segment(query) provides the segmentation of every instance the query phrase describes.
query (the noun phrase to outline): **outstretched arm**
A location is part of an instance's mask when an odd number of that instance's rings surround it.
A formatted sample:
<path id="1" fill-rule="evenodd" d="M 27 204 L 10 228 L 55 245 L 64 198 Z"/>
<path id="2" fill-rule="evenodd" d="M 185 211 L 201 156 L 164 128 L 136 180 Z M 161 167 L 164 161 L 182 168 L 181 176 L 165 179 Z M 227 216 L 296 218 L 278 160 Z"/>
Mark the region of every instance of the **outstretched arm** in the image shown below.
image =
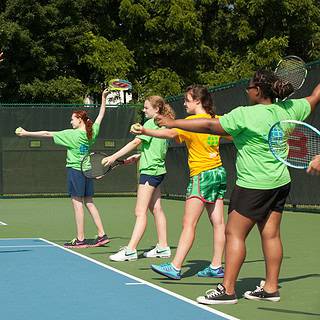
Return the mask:
<path id="1" fill-rule="evenodd" d="M 35 132 L 28 131 L 20 127 L 18 128 L 17 128 L 15 132 L 17 136 L 24 137 L 44 138 L 52 138 L 54 133 L 55 132 L 49 131 L 33 131 Z"/>
<path id="2" fill-rule="evenodd" d="M 167 128 L 159 129 L 151 129 L 145 128 L 141 125 L 139 124 L 135 124 L 131 126 L 131 128 L 130 132 L 134 134 L 140 135 L 141 134 L 153 137 L 161 138 L 166 139 L 174 138 L 178 136 L 178 132 L 176 130 L 172 129 L 165 129 Z"/>
<path id="3" fill-rule="evenodd" d="M 306 98 L 310 104 L 311 108 L 311 111 L 314 111 L 316 106 L 320 101 L 320 84 L 318 84 L 315 88 L 310 96 L 306 97 Z"/>
<path id="4" fill-rule="evenodd" d="M 95 123 L 100 124 L 102 121 L 105 114 L 106 106 L 106 98 L 109 92 L 108 89 L 105 89 L 102 93 L 102 99 L 99 111 L 99 113 L 95 121 Z"/>
<path id="5" fill-rule="evenodd" d="M 220 123 L 219 119 L 192 119 L 184 120 L 180 119 L 178 120 L 174 120 L 164 117 L 158 114 L 155 119 L 159 126 L 164 126 L 168 128 L 177 128 L 193 132 L 206 133 L 220 135 L 229 135 L 222 127 Z"/>
<path id="6" fill-rule="evenodd" d="M 141 144 L 141 140 L 138 138 L 136 138 L 127 144 L 122 148 L 113 154 L 107 157 L 103 158 L 102 163 L 105 167 L 106 166 L 113 164 L 118 158 L 122 157 L 135 149 Z"/>

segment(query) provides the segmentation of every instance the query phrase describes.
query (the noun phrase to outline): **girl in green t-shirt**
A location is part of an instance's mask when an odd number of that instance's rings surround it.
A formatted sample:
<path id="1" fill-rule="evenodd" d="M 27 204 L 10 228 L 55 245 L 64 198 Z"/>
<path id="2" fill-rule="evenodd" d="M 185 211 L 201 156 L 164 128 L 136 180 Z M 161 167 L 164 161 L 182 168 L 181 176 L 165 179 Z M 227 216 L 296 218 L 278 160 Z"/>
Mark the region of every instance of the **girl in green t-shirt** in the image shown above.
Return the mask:
<path id="1" fill-rule="evenodd" d="M 188 163 L 190 174 L 190 178 L 187 190 L 183 221 L 183 226 L 175 256 L 171 263 L 159 264 L 155 264 L 151 265 L 152 270 L 169 278 L 177 280 L 181 279 L 181 269 L 184 261 L 193 244 L 195 237 L 197 224 L 202 213 L 206 209 L 211 224 L 213 228 L 213 254 L 211 264 L 198 272 L 196 276 L 203 277 L 210 277 L 223 278 L 224 274 L 222 266 L 222 261 L 225 244 L 225 233 L 224 210 L 223 200 L 226 190 L 226 173 L 225 169 L 222 165 L 219 148 L 220 142 L 220 136 L 209 135 L 189 132 L 175 128 L 170 129 L 164 128 L 156 130 L 138 126 L 137 131 L 133 125 L 133 133 L 140 134 L 167 139 L 175 139 L 177 143 L 185 143 L 188 151 Z M 184 105 L 187 112 L 190 116 L 186 118 L 189 120 L 197 118 L 215 118 L 214 106 L 212 98 L 207 88 L 199 85 L 192 85 L 186 88 Z"/>
<path id="2" fill-rule="evenodd" d="M 171 251 L 167 243 L 166 222 L 166 218 L 161 205 L 161 196 L 160 185 L 163 180 L 166 173 L 165 162 L 165 158 L 167 150 L 167 142 L 166 140 L 140 135 L 126 145 L 114 154 L 103 159 L 103 163 L 107 166 L 115 162 L 118 158 L 122 157 L 135 149 L 141 145 L 141 154 L 132 156 L 126 159 L 132 163 L 140 160 L 139 169 L 140 175 L 137 193 L 137 199 L 135 211 L 136 219 L 135 225 L 129 243 L 118 252 L 108 257 L 113 261 L 128 261 L 137 259 L 137 247 L 144 233 L 147 223 L 148 208 L 154 216 L 158 237 L 158 244 L 151 250 L 144 253 L 144 257 L 170 257 Z M 163 98 L 159 96 L 150 96 L 145 100 L 143 112 L 148 120 L 143 126 L 154 129 L 159 128 L 154 122 L 153 117 L 157 114 L 165 115 L 173 119 L 174 113 L 170 106 L 166 104 Z"/>
<path id="3" fill-rule="evenodd" d="M 98 210 L 93 202 L 93 180 L 83 176 L 80 169 L 82 159 L 90 150 L 90 148 L 95 141 L 99 132 L 100 124 L 105 114 L 106 97 L 108 93 L 107 89 L 102 92 L 102 100 L 99 113 L 94 123 L 89 119 L 86 111 L 77 111 L 72 114 L 71 121 L 72 129 L 53 132 L 49 131 L 34 131 L 36 132 L 27 131 L 22 128 L 16 129 L 16 134 L 21 137 L 53 138 L 54 142 L 67 148 L 67 173 L 68 191 L 70 195 L 74 211 L 77 233 L 77 237 L 69 242 L 65 243 L 64 246 L 70 248 L 84 248 L 94 246 L 102 246 L 110 241 L 105 232 Z M 87 208 L 98 230 L 98 234 L 95 240 L 89 243 L 84 236 L 84 211 L 83 204 Z"/>
<path id="4" fill-rule="evenodd" d="M 293 90 L 292 85 L 277 78 L 273 72 L 259 71 L 254 74 L 246 89 L 249 99 L 253 105 L 239 107 L 218 119 L 174 120 L 159 116 L 155 119 L 159 125 L 171 128 L 178 128 L 194 132 L 219 134 L 220 135 L 230 134 L 238 151 L 236 164 L 237 170 L 237 181 L 230 200 L 228 221 L 226 231 L 225 274 L 223 284 L 219 284 L 216 289 L 207 291 L 205 295 L 197 298 L 198 303 L 209 304 L 232 304 L 237 303 L 235 288 L 237 278 L 246 255 L 245 241 L 252 228 L 257 224 L 261 238 L 266 267 L 266 277 L 255 290 L 245 292 L 244 297 L 251 300 L 279 301 L 278 280 L 283 253 L 280 235 L 280 224 L 285 202 L 290 190 L 290 175 L 285 165 L 275 159 L 269 150 L 268 143 L 268 133 L 272 125 L 278 121 L 291 119 L 303 121 L 315 108 L 320 101 L 320 83 L 313 91 L 311 95 L 303 99 L 291 99 L 283 101 Z"/>

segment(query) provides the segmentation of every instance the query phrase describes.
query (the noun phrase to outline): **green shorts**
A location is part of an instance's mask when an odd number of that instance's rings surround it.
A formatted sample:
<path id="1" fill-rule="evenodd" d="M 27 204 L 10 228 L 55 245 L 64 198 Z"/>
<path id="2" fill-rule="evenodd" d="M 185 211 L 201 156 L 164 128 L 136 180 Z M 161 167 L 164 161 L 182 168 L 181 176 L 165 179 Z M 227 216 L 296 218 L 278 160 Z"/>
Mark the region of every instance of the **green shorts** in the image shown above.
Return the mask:
<path id="1" fill-rule="evenodd" d="M 220 167 L 201 172 L 199 175 L 194 176 L 190 178 L 189 184 L 187 188 L 186 198 L 189 199 L 194 197 L 198 198 L 202 201 L 208 203 L 214 203 L 218 199 L 223 199 L 226 191 L 226 172 L 223 166 Z"/>

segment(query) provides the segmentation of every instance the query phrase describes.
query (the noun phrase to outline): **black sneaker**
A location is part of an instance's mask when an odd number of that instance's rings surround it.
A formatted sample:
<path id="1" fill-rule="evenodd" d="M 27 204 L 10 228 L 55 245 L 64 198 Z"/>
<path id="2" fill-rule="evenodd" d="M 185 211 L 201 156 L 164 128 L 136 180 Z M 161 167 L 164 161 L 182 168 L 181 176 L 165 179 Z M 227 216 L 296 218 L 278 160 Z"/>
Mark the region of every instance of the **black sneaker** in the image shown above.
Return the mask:
<path id="1" fill-rule="evenodd" d="M 69 248 L 87 248 L 89 246 L 86 240 L 85 239 L 81 241 L 76 238 L 75 238 L 69 242 L 66 242 L 64 245 L 64 247 Z"/>
<path id="2" fill-rule="evenodd" d="M 96 238 L 92 241 L 94 242 L 90 243 L 90 247 L 97 247 L 102 246 L 110 242 L 111 241 L 106 234 L 104 235 L 100 237 L 101 236 L 96 236 Z"/>
<path id="3" fill-rule="evenodd" d="M 243 297 L 250 300 L 254 300 L 269 301 L 276 302 L 280 301 L 280 296 L 279 291 L 278 291 L 271 293 L 266 292 L 263 288 L 264 284 L 264 281 L 261 281 L 259 287 L 258 285 L 254 291 L 246 291 L 243 296 L 245 296 Z"/>
<path id="4" fill-rule="evenodd" d="M 206 291 L 206 292 L 205 296 L 200 296 L 197 298 L 197 302 L 203 304 L 236 304 L 238 301 L 236 294 L 228 295 L 225 288 L 222 284 L 218 284 L 217 288 Z"/>

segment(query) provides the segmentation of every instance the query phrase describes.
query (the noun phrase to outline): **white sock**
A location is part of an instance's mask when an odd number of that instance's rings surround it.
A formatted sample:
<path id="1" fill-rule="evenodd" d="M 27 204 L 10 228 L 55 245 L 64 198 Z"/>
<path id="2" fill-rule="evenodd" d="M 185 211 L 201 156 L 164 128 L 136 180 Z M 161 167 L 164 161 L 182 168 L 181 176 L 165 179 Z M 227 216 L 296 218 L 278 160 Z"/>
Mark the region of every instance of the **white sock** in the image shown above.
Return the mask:
<path id="1" fill-rule="evenodd" d="M 177 271 L 180 271 L 181 269 L 176 268 L 171 262 L 171 266 Z"/>
<path id="2" fill-rule="evenodd" d="M 212 269 L 216 269 L 221 268 L 221 265 L 217 266 L 212 266 L 214 265 L 210 264 L 210 268 Z"/>

